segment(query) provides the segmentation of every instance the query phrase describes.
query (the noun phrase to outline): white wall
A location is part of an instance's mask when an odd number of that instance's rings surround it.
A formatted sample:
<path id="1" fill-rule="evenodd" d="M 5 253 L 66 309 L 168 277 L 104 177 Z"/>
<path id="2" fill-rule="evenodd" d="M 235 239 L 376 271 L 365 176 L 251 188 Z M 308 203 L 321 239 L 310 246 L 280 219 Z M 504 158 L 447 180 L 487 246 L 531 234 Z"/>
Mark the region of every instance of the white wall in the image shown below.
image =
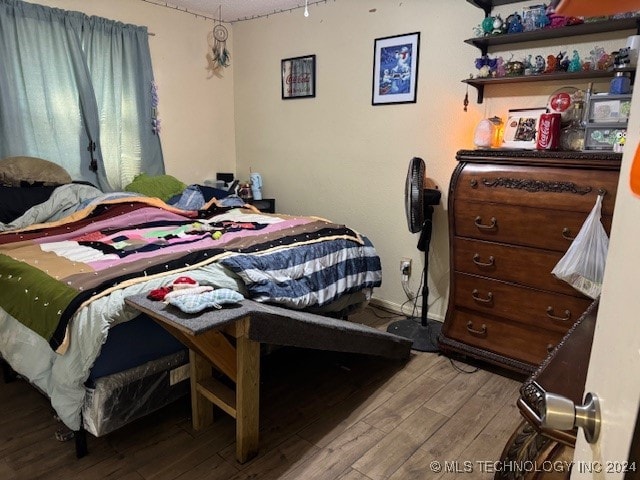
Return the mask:
<path id="1" fill-rule="evenodd" d="M 149 31 L 155 35 L 149 37 L 150 47 L 155 78 L 159 89 L 159 114 L 161 121 L 161 140 L 167 173 L 175 176 L 187 184 L 201 182 L 205 179 L 214 177 L 217 171 L 234 171 L 236 159 L 234 125 L 233 89 L 234 73 L 233 64 L 222 72 L 222 78 L 210 75 L 206 56 L 210 52 L 208 37 L 213 27 L 213 22 L 190 14 L 136 0 L 38 0 L 31 2 L 68 10 L 73 10 L 133 24 L 147 26 Z M 232 28 L 230 32 L 229 45 L 233 42 Z"/>

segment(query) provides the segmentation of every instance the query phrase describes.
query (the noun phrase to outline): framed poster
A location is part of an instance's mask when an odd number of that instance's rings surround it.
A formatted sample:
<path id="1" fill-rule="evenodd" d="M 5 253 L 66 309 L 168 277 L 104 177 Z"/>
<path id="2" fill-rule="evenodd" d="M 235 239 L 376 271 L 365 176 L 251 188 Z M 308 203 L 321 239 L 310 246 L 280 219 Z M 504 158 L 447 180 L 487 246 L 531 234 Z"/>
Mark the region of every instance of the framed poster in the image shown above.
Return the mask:
<path id="1" fill-rule="evenodd" d="M 416 103 L 419 53 L 420 32 L 375 39 L 374 46 L 372 105 L 411 103 Z"/>
<path id="2" fill-rule="evenodd" d="M 282 99 L 291 99 L 315 97 L 316 83 L 316 55 L 308 55 L 304 56 L 285 59 L 281 60 L 281 71 Z"/>
<path id="3" fill-rule="evenodd" d="M 535 149 L 539 120 L 541 114 L 546 113 L 546 108 L 537 108 L 533 109 L 513 109 L 509 110 L 508 119 L 504 126 L 503 142 L 502 146 L 507 148 L 528 149 Z"/>

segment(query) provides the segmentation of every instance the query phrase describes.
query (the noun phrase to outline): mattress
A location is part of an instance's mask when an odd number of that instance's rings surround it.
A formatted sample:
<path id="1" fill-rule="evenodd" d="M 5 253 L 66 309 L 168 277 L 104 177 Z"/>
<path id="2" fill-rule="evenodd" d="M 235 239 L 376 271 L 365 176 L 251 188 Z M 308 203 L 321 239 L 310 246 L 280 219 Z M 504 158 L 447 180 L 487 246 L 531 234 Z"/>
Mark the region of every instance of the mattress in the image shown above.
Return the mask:
<path id="1" fill-rule="evenodd" d="M 91 387 L 87 387 L 82 412 L 83 425 L 86 431 L 96 436 L 103 436 L 186 395 L 190 391 L 189 381 L 188 350 L 180 351 L 126 370 L 96 379 Z"/>

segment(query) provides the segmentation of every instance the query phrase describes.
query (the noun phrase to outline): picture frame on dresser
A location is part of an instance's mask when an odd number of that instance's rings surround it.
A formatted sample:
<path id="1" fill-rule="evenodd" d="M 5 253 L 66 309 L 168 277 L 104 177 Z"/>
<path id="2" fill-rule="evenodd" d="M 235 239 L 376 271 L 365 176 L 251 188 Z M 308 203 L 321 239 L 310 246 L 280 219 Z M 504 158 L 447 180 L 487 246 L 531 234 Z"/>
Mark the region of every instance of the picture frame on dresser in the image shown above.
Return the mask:
<path id="1" fill-rule="evenodd" d="M 536 143 L 537 133 L 540 116 L 547 111 L 546 108 L 532 108 L 528 109 L 510 109 L 508 115 L 504 128 L 502 147 L 506 148 L 523 149 L 536 149 Z"/>

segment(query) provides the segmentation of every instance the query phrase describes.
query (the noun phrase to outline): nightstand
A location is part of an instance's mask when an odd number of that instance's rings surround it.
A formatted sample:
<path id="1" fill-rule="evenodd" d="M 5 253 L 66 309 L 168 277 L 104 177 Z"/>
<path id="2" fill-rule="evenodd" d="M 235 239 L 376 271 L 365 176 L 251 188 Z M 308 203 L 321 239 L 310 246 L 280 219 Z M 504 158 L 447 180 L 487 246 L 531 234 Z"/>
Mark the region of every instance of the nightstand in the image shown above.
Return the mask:
<path id="1" fill-rule="evenodd" d="M 262 212 L 267 213 L 275 213 L 275 199 L 271 198 L 264 198 L 260 200 L 253 199 L 248 202 L 257 208 Z"/>

